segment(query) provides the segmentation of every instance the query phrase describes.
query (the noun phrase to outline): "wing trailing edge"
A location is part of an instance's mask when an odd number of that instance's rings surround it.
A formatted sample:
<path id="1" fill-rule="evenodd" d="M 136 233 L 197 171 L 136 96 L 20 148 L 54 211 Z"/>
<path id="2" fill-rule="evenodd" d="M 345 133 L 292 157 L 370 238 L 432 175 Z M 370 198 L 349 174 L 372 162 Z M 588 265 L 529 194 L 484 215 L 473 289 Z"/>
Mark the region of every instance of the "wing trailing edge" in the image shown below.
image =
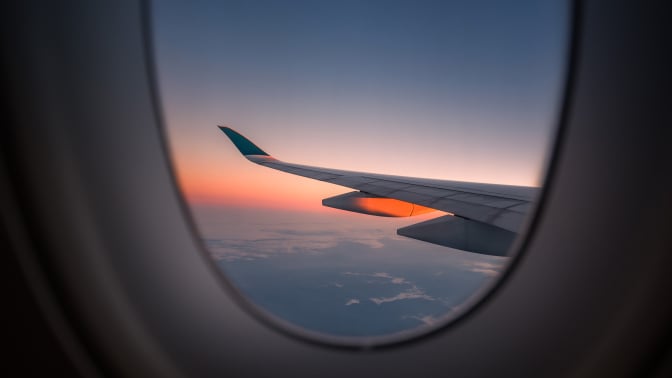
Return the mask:
<path id="1" fill-rule="evenodd" d="M 516 233 L 484 223 L 450 215 L 446 215 L 398 229 L 397 234 L 403 236 L 460 250 L 495 256 L 506 256 L 509 249 L 516 237 Z"/>

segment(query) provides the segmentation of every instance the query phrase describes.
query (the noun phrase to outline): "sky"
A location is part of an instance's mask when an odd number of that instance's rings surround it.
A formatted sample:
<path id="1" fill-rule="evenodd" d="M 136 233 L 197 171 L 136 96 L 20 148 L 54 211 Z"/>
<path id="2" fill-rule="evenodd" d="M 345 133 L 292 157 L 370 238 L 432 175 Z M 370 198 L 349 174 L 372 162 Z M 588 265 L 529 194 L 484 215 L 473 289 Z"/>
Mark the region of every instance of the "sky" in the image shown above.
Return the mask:
<path id="1" fill-rule="evenodd" d="M 155 60 L 169 147 L 180 187 L 189 205 L 208 254 L 237 288 L 264 311 L 308 330 L 340 336 L 371 336 L 395 334 L 416 327 L 440 324 L 499 276 L 508 259 L 470 253 L 397 236 L 396 229 L 442 215 L 433 213 L 410 218 L 381 218 L 322 207 L 321 200 L 352 190 L 255 165 L 244 158 L 216 125 L 229 125 L 273 156 L 286 162 L 330 168 L 415 177 L 530 186 L 540 185 L 559 110 L 566 61 L 567 5 L 565 1 L 320 1 L 163 1 L 153 2 Z"/>
<path id="2" fill-rule="evenodd" d="M 522 1 L 502 3 L 495 1 L 211 1 L 191 2 L 163 1 L 154 3 L 154 41 L 164 114 L 179 180 L 189 200 L 197 203 L 322 211 L 320 199 L 348 191 L 343 188 L 258 167 L 245 161 L 215 125 L 230 125 L 272 155 L 284 161 L 332 168 L 417 177 L 535 186 L 541 183 L 547 150 L 554 129 L 564 71 L 567 3 L 560 1 Z"/>

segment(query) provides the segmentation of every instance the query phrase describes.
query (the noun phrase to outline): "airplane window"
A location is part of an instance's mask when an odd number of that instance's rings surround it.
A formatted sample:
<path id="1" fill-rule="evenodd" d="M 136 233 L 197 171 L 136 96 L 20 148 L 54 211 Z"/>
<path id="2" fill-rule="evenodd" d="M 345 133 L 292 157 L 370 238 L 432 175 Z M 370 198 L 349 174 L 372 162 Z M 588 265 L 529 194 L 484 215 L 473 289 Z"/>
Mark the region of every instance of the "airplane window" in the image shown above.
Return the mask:
<path id="1" fill-rule="evenodd" d="M 518 252 L 512 247 L 524 231 L 544 178 L 544 169 L 557 122 L 564 82 L 569 26 L 567 1 L 345 1 L 252 1 L 154 2 L 152 11 L 156 68 L 172 156 L 178 181 L 208 255 L 226 281 L 266 320 L 319 341 L 340 340 L 354 345 L 384 343 L 428 333 L 459 317 L 492 288 Z"/>

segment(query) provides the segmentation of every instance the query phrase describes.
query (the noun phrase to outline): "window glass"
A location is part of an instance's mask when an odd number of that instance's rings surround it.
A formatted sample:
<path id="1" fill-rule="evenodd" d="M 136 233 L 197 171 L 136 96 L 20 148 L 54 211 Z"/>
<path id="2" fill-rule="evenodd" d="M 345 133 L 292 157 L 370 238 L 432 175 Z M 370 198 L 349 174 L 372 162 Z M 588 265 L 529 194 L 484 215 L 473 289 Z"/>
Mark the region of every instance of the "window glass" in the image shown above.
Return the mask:
<path id="1" fill-rule="evenodd" d="M 568 32 L 568 4 L 564 1 L 343 1 L 162 1 L 153 3 L 154 43 L 160 90 L 171 150 L 179 182 L 209 256 L 232 286 L 263 314 L 311 334 L 359 340 L 386 340 L 424 333 L 455 318 L 479 298 L 505 270 L 514 254 L 510 247 L 533 210 L 557 120 L 565 75 Z M 282 162 L 364 173 L 349 177 L 347 173 L 299 168 L 269 161 L 266 153 Z M 321 200 L 353 192 L 343 199 Z M 403 176 L 387 179 L 376 174 Z M 434 223 L 412 226 L 437 218 Z"/>

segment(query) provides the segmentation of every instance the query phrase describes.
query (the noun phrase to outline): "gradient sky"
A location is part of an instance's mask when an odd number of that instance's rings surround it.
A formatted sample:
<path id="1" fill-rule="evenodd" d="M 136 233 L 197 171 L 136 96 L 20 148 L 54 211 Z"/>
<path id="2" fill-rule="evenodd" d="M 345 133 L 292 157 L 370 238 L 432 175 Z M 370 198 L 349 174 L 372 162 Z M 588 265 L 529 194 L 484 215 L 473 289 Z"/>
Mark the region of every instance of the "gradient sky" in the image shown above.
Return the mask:
<path id="1" fill-rule="evenodd" d="M 465 252 L 397 236 L 396 229 L 441 215 L 433 213 L 410 218 L 386 218 L 350 213 L 321 206 L 321 199 L 351 191 L 347 188 L 284 173 L 247 162 L 216 125 L 229 125 L 278 159 L 301 164 L 394 175 L 535 186 L 541 182 L 547 149 L 556 121 L 564 71 L 568 7 L 565 1 L 313 1 L 246 1 L 154 2 L 154 41 L 161 97 L 171 150 L 179 181 L 209 254 L 239 291 L 261 308 L 293 324 L 322 333 L 351 336 L 385 335 L 438 324 L 458 313 L 507 266 L 508 259 Z"/>
<path id="2" fill-rule="evenodd" d="M 350 190 L 268 169 L 247 162 L 215 125 L 228 124 L 282 161 L 327 167 L 407 176 L 539 186 L 549 143 L 556 120 L 564 71 L 568 7 L 565 1 L 459 1 L 245 1 L 163 1 L 154 3 L 155 46 L 164 114 L 180 182 L 190 202 L 323 211 L 320 199 Z"/>

